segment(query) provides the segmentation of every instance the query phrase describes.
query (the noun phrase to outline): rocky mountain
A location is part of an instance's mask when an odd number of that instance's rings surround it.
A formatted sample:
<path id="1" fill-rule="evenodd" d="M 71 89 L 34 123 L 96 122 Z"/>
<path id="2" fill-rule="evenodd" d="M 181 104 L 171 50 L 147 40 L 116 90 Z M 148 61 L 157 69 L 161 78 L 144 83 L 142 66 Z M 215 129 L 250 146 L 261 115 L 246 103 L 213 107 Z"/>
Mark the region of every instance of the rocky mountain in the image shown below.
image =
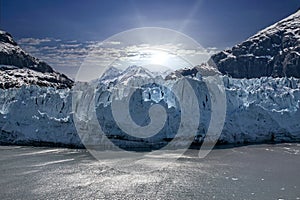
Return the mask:
<path id="1" fill-rule="evenodd" d="M 227 50 L 225 50 L 212 56 L 209 62 L 210 65 L 215 65 L 221 73 L 226 74 L 235 78 L 255 78 L 264 76 L 283 77 L 300 77 L 300 9 L 296 13 L 274 24 L 259 32 L 245 41 Z"/>
<path id="2" fill-rule="evenodd" d="M 220 74 L 220 72 L 214 68 L 210 66 L 205 63 L 196 66 L 192 68 L 185 68 L 177 70 L 174 71 L 168 74 L 165 78 L 166 80 L 175 79 L 183 77 L 191 77 L 191 78 L 199 76 L 212 76 L 218 74 Z"/>
<path id="3" fill-rule="evenodd" d="M 73 86 L 73 81 L 63 74 L 57 72 L 51 67 L 46 63 L 36 58 L 31 56 L 19 47 L 10 34 L 4 31 L 0 31 L 0 88 L 20 87 L 25 84 L 26 85 L 32 84 L 42 86 L 49 86 L 59 88 L 69 88 Z"/>

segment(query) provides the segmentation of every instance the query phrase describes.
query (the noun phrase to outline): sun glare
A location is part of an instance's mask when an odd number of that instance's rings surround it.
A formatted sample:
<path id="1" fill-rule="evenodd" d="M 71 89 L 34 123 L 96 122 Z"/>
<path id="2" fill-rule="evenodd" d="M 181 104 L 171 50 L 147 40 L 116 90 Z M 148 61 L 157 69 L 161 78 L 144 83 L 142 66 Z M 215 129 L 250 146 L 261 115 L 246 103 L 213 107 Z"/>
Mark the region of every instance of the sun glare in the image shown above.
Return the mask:
<path id="1" fill-rule="evenodd" d="M 156 51 L 151 54 L 150 63 L 156 65 L 166 65 L 170 57 L 170 55 L 165 52 L 160 51 Z"/>

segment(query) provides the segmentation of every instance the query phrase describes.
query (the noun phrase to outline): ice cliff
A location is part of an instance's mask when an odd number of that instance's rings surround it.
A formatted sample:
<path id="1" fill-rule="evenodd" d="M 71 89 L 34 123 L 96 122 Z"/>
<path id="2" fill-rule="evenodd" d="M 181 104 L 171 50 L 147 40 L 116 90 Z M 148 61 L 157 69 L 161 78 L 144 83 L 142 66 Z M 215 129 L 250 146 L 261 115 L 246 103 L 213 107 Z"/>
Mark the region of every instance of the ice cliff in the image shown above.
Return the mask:
<path id="1" fill-rule="evenodd" d="M 300 97 L 300 80 L 295 78 L 271 78 L 265 77 L 254 79 L 236 79 L 222 76 L 226 90 L 227 106 L 226 121 L 218 143 L 243 143 L 295 141 L 300 141 L 300 111 L 299 107 Z M 24 86 L 20 88 L 0 89 L 0 142 L 14 144 L 39 143 L 45 143 L 81 146 L 81 142 L 76 132 L 73 120 L 72 105 L 72 91 L 68 89 L 55 89 L 50 87 Z M 170 93 L 164 88 L 156 85 L 152 85 L 143 88 L 139 88 L 133 100 L 133 119 L 139 126 L 147 124 L 148 116 L 144 114 L 152 104 L 158 103 L 165 107 L 170 115 L 164 128 L 157 137 L 152 138 L 152 142 L 167 142 L 171 140 L 180 120 L 180 109 Z M 96 93 L 95 104 L 99 122 L 110 137 L 122 143 L 132 139 L 122 133 L 116 125 L 109 111 L 111 102 L 109 88 L 113 85 L 108 83 L 100 83 Z M 210 120 L 211 100 L 207 92 L 207 87 L 201 79 L 195 77 L 189 79 L 197 95 L 199 107 L 201 111 L 200 123 L 197 135 L 195 135 L 195 142 L 201 141 L 205 135 Z M 146 140 L 135 140 L 140 144 L 150 142 Z M 170 85 L 175 80 L 168 80 Z M 126 95 L 126 91 L 119 95 Z"/>

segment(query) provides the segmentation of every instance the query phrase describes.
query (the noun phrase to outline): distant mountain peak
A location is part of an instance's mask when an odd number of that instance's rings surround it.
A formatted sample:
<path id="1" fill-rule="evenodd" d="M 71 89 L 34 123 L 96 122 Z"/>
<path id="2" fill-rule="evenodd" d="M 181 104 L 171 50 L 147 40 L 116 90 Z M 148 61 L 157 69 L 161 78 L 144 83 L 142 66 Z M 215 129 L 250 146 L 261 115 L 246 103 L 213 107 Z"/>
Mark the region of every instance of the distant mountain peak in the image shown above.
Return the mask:
<path id="1" fill-rule="evenodd" d="M 151 71 L 141 66 L 133 65 L 128 67 L 122 72 L 123 74 L 128 73 L 134 73 L 132 74 L 144 73 L 153 75 Z"/>
<path id="2" fill-rule="evenodd" d="M 147 69 L 141 66 L 140 66 L 133 65 L 129 66 L 123 70 L 113 67 L 108 68 L 100 78 L 100 82 L 104 83 L 117 82 L 127 82 L 133 79 L 140 78 L 154 78 L 159 76 L 159 75 L 154 73 Z"/>

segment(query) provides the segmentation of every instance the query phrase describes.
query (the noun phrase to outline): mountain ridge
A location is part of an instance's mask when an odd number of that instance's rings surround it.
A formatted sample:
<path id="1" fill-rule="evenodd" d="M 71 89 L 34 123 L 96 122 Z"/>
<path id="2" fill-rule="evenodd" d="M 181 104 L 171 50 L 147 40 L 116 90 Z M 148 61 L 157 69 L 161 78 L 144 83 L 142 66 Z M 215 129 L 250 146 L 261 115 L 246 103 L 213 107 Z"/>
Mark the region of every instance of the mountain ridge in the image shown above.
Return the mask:
<path id="1" fill-rule="evenodd" d="M 5 89 L 13 87 L 20 87 L 25 84 L 32 84 L 42 86 L 47 86 L 61 88 L 71 88 L 74 82 L 65 75 L 55 71 L 54 69 L 45 62 L 38 59 L 30 55 L 23 50 L 14 40 L 11 34 L 5 31 L 0 30 L 0 88 Z"/>
<path id="2" fill-rule="evenodd" d="M 230 49 L 224 50 L 216 54 L 212 55 L 209 61 L 209 64 L 215 66 L 222 74 L 226 74 L 235 78 L 257 78 L 265 76 L 280 77 L 293 77 L 300 78 L 300 9 L 297 12 L 270 26 L 260 31 L 239 44 L 235 45 Z"/>

